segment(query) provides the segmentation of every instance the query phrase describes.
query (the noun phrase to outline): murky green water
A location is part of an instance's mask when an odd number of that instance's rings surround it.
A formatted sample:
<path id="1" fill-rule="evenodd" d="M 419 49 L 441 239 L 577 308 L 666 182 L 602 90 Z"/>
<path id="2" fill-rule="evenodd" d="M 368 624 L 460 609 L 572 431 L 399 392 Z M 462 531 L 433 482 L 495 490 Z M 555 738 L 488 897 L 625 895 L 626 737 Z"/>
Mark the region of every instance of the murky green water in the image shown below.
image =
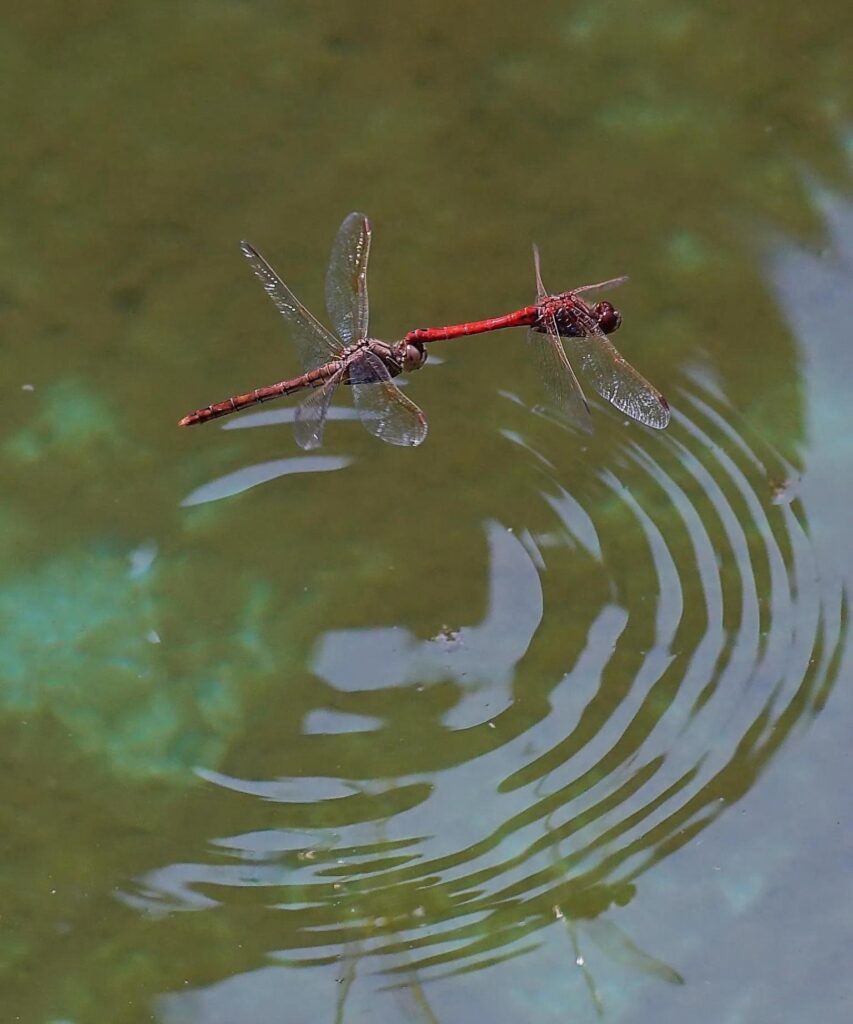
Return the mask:
<path id="1" fill-rule="evenodd" d="M 851 1006 L 849 739 L 852 722 L 847 596 L 853 573 L 847 526 L 853 476 L 850 311 L 852 264 L 848 5 L 647 3 L 324 5 L 236 2 L 125 4 L 91 1 L 31 6 L 0 34 L 7 86 L 0 227 L 0 371 L 3 382 L 0 683 L 3 830 L 0 989 L 4 1020 L 33 1022 L 440 1021 L 849 1021 Z M 331 420 L 322 453 L 303 456 L 285 423 L 287 407 L 180 432 L 175 421 L 193 408 L 298 372 L 294 348 L 236 249 L 240 237 L 257 243 L 307 305 L 319 313 L 329 244 L 344 214 L 363 208 L 374 222 L 370 311 L 376 336 L 507 311 L 533 300 L 531 241 L 541 245 L 547 286 L 556 290 L 627 272 L 619 348 L 669 396 L 676 417 L 666 434 L 648 432 L 597 404 L 590 440 L 549 416 L 522 338 L 507 333 L 449 344 L 406 387 L 430 419 L 428 442 L 414 451 L 379 444 L 346 416 Z"/>

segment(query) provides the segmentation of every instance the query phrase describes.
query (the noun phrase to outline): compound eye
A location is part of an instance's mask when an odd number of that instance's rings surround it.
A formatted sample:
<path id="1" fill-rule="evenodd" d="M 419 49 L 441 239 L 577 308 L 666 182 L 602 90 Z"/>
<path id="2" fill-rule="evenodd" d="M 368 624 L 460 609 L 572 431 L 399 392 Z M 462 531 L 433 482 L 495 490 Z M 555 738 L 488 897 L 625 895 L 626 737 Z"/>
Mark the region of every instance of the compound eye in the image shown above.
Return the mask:
<path id="1" fill-rule="evenodd" d="M 404 357 L 404 368 L 406 372 L 410 372 L 419 368 L 426 362 L 427 354 L 423 347 L 415 344 L 410 344 L 406 346 Z"/>
<path id="2" fill-rule="evenodd" d="M 594 308 L 595 315 L 601 328 L 604 332 L 609 334 L 618 329 L 622 321 L 621 313 L 608 302 L 604 301 L 596 304 Z"/>

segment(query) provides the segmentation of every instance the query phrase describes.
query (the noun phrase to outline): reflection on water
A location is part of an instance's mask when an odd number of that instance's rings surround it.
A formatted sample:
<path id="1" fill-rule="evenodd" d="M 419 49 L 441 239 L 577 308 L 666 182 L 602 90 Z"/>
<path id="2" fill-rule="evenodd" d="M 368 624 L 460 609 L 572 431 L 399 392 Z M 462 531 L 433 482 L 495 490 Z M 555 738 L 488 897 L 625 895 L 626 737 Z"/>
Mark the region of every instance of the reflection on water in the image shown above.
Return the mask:
<path id="1" fill-rule="evenodd" d="M 276 957 L 287 966 L 250 972 L 202 993 L 171 995 L 160 1005 L 163 1020 L 225 1021 L 232 997 L 260 1006 L 288 992 L 293 968 L 335 979 L 343 1005 L 378 971 L 390 992 L 402 986 L 412 998 L 428 998 L 433 981 L 503 962 L 531 960 L 532 977 L 544 969 L 535 954 L 563 928 L 567 954 L 599 1012 L 605 1005 L 582 948 L 592 943 L 612 966 L 673 983 L 682 981 L 672 951 L 647 951 L 619 927 L 619 908 L 634 899 L 644 874 L 703 830 L 748 790 L 797 723 L 822 707 L 836 679 L 848 616 L 842 590 L 822 590 L 804 509 L 797 497 L 775 504 L 773 482 L 790 477 L 793 468 L 753 434 L 716 388 L 696 372 L 682 387 L 674 426 L 666 437 L 626 431 L 613 458 L 575 495 L 565 490 L 559 468 L 565 430 L 517 405 L 503 438 L 529 460 L 537 497 L 520 529 L 484 522 L 490 572 L 479 623 L 452 623 L 432 639 L 420 640 L 393 621 L 368 627 L 328 629 L 319 636 L 312 659 L 316 705 L 305 710 L 293 750 L 280 750 L 276 779 L 246 779 L 205 771 L 208 783 L 275 805 L 275 826 L 217 838 L 208 858 L 152 870 L 121 898 L 147 914 L 229 905 L 271 908 L 284 915 Z M 584 600 L 565 600 L 581 586 Z"/>
<path id="2" fill-rule="evenodd" d="M 810 455 L 807 474 L 802 491 L 810 522 L 815 525 L 815 542 L 823 549 L 824 583 L 832 572 L 837 584 L 853 575 L 847 516 L 849 497 L 846 486 L 853 466 L 853 422 L 848 401 L 839 394 L 839 381 L 848 379 L 853 371 L 853 351 L 849 338 L 849 326 L 853 319 L 853 203 L 815 181 L 808 180 L 813 199 L 825 225 L 826 238 L 819 248 L 793 244 L 773 232 L 763 238 L 768 279 L 793 333 L 802 341 L 808 416 L 806 426 Z M 779 478 L 786 498 L 793 485 L 800 490 L 798 477 L 793 474 Z"/>
<path id="3" fill-rule="evenodd" d="M 316 675 L 341 691 L 362 692 L 378 688 L 386 690 L 441 682 L 457 684 L 458 698 L 442 718 L 448 728 L 460 729 L 493 719 L 512 703 L 512 685 L 517 666 L 531 643 L 542 618 L 542 592 L 538 574 L 521 542 L 498 523 L 487 523 L 485 529 L 489 544 L 490 579 L 486 615 L 480 624 L 449 627 L 430 640 L 419 641 L 406 630 L 392 627 L 327 632 L 318 645 L 312 666 Z"/>
<path id="4" fill-rule="evenodd" d="M 298 456 L 275 460 L 241 468 L 198 487 L 185 497 L 180 504 L 185 507 L 203 504 L 241 493 L 251 488 L 278 478 L 298 473 L 311 473 L 324 472 L 344 468 L 352 462 L 352 458 L 340 456 Z"/>

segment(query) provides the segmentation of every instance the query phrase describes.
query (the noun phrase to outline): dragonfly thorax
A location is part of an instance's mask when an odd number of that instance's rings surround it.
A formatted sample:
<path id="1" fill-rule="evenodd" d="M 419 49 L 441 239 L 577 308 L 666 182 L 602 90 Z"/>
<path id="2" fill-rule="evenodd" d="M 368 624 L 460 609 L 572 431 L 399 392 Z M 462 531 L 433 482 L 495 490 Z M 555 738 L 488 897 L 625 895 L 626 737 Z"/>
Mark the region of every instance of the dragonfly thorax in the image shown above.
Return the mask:
<path id="1" fill-rule="evenodd" d="M 603 301 L 590 306 L 574 293 L 568 292 L 560 295 L 549 296 L 539 304 L 540 314 L 539 321 L 533 325 L 533 329 L 543 333 L 547 331 L 548 318 L 552 316 L 559 335 L 565 337 L 579 337 L 588 333 L 590 322 L 594 321 L 604 334 L 610 334 L 621 326 L 621 314 L 610 302 Z"/>
<path id="2" fill-rule="evenodd" d="M 392 346 L 380 341 L 371 341 L 370 343 L 374 350 L 382 359 L 392 376 L 405 372 L 411 372 L 419 368 L 426 362 L 427 353 L 422 344 L 403 341 L 399 342 Z"/>

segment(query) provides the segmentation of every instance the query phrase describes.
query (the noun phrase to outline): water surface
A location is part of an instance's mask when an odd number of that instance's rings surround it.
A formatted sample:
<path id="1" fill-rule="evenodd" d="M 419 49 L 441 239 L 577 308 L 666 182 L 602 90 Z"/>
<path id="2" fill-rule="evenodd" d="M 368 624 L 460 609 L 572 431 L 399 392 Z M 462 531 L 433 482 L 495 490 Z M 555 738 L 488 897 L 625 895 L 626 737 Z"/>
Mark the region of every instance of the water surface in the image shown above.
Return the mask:
<path id="1" fill-rule="evenodd" d="M 848 738 L 850 734 L 847 510 L 850 500 L 851 272 L 848 6 L 639 3 L 436 4 L 417 12 L 369 3 L 331 13 L 304 3 L 108 4 L 32 7 L 2 34 L 12 98 L 5 106 L 0 358 L 4 384 L 0 701 L 6 821 L 0 990 L 10 1021 L 436 1021 L 848 1020 Z M 506 333 L 448 344 L 406 387 L 431 424 L 423 447 L 404 451 L 376 442 L 340 407 L 318 455 L 298 451 L 281 409 L 182 432 L 175 422 L 190 409 L 298 372 L 288 334 L 239 257 L 237 240 L 250 238 L 318 315 L 329 246 L 340 219 L 354 208 L 372 216 L 371 313 L 376 336 L 507 311 L 533 299 L 531 241 L 541 245 L 546 284 L 554 291 L 626 272 L 618 346 L 670 399 L 675 417 L 667 433 L 649 432 L 596 403 L 591 439 L 550 416 L 522 338 Z"/>

